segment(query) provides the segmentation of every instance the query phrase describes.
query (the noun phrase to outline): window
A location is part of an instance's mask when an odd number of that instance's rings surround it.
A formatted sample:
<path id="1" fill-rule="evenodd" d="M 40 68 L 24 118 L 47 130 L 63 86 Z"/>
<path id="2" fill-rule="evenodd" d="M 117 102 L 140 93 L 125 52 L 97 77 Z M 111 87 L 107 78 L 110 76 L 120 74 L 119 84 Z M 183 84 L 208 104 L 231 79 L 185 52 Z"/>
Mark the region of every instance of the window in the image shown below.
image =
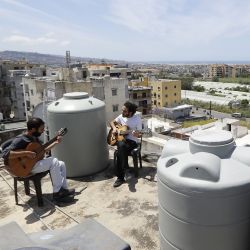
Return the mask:
<path id="1" fill-rule="evenodd" d="M 158 86 L 158 90 L 161 90 L 160 86 L 159 88 Z"/>
<path id="2" fill-rule="evenodd" d="M 154 93 L 154 97 L 156 97 L 156 93 Z"/>
<path id="3" fill-rule="evenodd" d="M 176 88 L 176 85 L 174 85 L 174 88 Z"/>
<path id="4" fill-rule="evenodd" d="M 160 105 L 160 102 L 158 102 L 158 105 Z"/>
<path id="5" fill-rule="evenodd" d="M 112 96 L 116 96 L 117 94 L 117 89 L 112 89 Z"/>
<path id="6" fill-rule="evenodd" d="M 169 87 L 165 87 L 165 90 L 169 89 L 167 88 Z"/>
<path id="7" fill-rule="evenodd" d="M 34 94 L 33 89 L 31 89 L 30 92 L 33 97 Z"/>
<path id="8" fill-rule="evenodd" d="M 158 98 L 160 98 L 160 95 L 158 93 Z"/>
<path id="9" fill-rule="evenodd" d="M 154 105 L 158 104 L 157 103 L 156 99 L 155 101 L 154 99 Z"/>
<path id="10" fill-rule="evenodd" d="M 137 93 L 133 93 L 133 99 L 137 99 Z"/>
<path id="11" fill-rule="evenodd" d="M 167 107 L 168 103 L 168 102 L 166 102 L 165 104 Z"/>
<path id="12" fill-rule="evenodd" d="M 113 112 L 117 112 L 118 110 L 119 105 L 113 105 Z"/>
<path id="13" fill-rule="evenodd" d="M 178 94 L 174 93 L 174 97 L 175 96 Z"/>
<path id="14" fill-rule="evenodd" d="M 165 96 L 166 97 L 168 97 L 167 93 Z"/>
<path id="15" fill-rule="evenodd" d="M 146 98 L 146 93 L 142 93 L 142 98 Z"/>

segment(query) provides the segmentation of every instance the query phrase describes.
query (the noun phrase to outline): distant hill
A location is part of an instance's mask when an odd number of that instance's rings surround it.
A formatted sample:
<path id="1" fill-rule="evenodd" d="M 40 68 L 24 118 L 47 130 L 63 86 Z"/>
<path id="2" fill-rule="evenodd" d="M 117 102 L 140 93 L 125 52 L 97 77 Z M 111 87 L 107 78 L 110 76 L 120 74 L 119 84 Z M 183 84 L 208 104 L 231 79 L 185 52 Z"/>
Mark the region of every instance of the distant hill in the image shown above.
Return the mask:
<path id="1" fill-rule="evenodd" d="M 30 63 L 46 64 L 49 65 L 60 66 L 65 65 L 65 56 L 58 55 L 44 54 L 34 52 L 30 52 L 10 51 L 0 51 L 0 60 L 26 60 Z M 100 63 L 104 62 L 107 63 L 120 64 L 124 64 L 128 62 L 123 61 L 106 59 L 90 58 L 81 57 L 77 57 L 71 56 L 71 63 L 83 62 L 84 63 L 89 62 L 96 63 Z"/>

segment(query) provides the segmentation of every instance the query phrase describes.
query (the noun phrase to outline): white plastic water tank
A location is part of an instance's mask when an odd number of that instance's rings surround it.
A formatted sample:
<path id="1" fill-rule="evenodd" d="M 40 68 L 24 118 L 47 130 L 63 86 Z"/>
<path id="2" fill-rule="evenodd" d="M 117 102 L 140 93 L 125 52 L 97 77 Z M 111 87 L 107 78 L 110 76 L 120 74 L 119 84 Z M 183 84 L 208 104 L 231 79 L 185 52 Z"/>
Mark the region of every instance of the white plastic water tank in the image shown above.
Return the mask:
<path id="1" fill-rule="evenodd" d="M 162 250 L 175 250 L 179 249 L 192 250 L 245 250 L 250 249 L 250 239 L 249 235 L 250 221 L 250 148 L 246 147 L 236 147 L 234 140 L 230 132 L 225 131 L 213 132 L 200 131 L 193 134 L 188 141 L 172 140 L 167 141 L 157 164 L 158 174 L 159 216 L 159 225 Z"/>
<path id="2" fill-rule="evenodd" d="M 98 172 L 107 167 L 108 161 L 108 149 L 106 139 L 107 131 L 105 113 L 105 103 L 93 97 L 89 97 L 87 93 L 83 92 L 73 92 L 64 94 L 64 97 L 50 104 L 47 109 L 47 117 L 50 137 L 53 137 L 60 128 L 65 127 L 68 129 L 68 133 L 64 137 L 62 142 L 54 148 L 52 153 L 60 160 L 62 160 L 66 163 L 67 169 L 67 177 L 76 177 L 90 175 Z"/>

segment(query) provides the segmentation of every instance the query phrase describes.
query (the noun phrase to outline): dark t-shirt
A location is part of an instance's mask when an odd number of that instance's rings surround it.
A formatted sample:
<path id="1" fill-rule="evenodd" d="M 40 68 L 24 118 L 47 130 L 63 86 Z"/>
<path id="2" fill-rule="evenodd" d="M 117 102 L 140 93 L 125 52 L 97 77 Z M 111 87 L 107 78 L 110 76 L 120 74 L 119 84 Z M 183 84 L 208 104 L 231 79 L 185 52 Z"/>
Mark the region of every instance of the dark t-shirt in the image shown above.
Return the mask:
<path id="1" fill-rule="evenodd" d="M 13 140 L 7 147 L 3 148 L 2 156 L 6 161 L 9 155 L 10 151 L 15 150 L 25 149 L 30 142 L 36 142 L 39 140 L 36 138 L 28 135 L 23 134 L 19 135 L 15 138 Z"/>

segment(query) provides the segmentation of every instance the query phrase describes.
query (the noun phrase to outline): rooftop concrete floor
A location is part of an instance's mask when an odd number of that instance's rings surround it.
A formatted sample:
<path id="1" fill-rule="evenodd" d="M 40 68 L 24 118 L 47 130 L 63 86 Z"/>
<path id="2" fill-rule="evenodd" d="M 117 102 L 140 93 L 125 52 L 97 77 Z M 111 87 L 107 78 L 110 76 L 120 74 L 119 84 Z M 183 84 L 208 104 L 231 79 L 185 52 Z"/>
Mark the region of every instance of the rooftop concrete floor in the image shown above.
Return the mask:
<path id="1" fill-rule="evenodd" d="M 133 176 L 133 166 L 131 156 L 129 164 L 131 166 L 126 175 L 127 182 L 118 188 L 113 188 L 113 183 L 115 179 L 112 157 L 114 152 L 110 149 L 110 164 L 106 170 L 93 176 L 72 179 L 68 179 L 69 187 L 76 188 L 77 194 L 73 203 L 65 205 L 55 206 L 52 202 L 52 189 L 49 175 L 42 180 L 42 188 L 44 195 L 45 206 L 41 208 L 37 207 L 36 195 L 32 194 L 31 196 L 25 196 L 23 184 L 19 182 L 19 200 L 20 206 L 15 204 L 13 188 L 13 178 L 3 169 L 0 170 L 1 177 L 0 186 L 1 190 L 0 195 L 0 224 L 4 224 L 12 221 L 16 221 L 26 233 L 31 233 L 49 229 L 62 229 L 71 227 L 81 222 L 87 218 L 93 218 L 131 245 L 132 250 L 140 249 L 147 250 L 160 249 L 158 225 L 158 201 L 156 177 L 156 157 L 152 156 L 146 156 L 143 158 L 148 160 L 143 162 L 143 167 L 139 172 L 139 178 Z"/>

